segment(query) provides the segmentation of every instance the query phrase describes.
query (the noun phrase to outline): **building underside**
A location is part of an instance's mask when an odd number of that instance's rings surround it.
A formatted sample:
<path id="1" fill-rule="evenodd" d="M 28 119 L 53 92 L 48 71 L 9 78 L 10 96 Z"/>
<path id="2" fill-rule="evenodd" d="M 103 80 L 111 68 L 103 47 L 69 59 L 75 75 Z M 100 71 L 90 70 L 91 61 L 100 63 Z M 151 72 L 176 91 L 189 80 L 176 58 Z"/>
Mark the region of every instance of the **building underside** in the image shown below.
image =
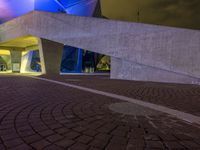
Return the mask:
<path id="1" fill-rule="evenodd" d="M 189 83 L 196 84 L 200 82 L 200 52 L 200 32 L 196 30 L 183 29 L 138 23 L 133 23 L 96 18 L 73 16 L 61 13 L 54 13 L 34 11 L 25 15 L 0 25 L 0 53 L 10 55 L 10 59 L 11 67 L 13 72 L 22 72 L 35 70 L 40 71 L 44 74 L 59 74 L 61 70 L 62 57 L 63 53 L 63 49 L 71 47 L 87 50 L 110 57 L 111 59 L 111 71 L 110 76 L 115 79 L 136 80 L 164 82 Z M 32 55 L 38 56 L 35 60 L 35 64 L 37 64 L 34 69 L 30 67 L 32 62 L 25 61 L 29 59 L 25 55 L 32 50 Z M 108 68 L 109 60 L 102 60 L 106 65 Z M 93 72 L 94 68 L 90 67 L 85 69 Z M 1 61 L 2 66 L 6 63 Z"/>

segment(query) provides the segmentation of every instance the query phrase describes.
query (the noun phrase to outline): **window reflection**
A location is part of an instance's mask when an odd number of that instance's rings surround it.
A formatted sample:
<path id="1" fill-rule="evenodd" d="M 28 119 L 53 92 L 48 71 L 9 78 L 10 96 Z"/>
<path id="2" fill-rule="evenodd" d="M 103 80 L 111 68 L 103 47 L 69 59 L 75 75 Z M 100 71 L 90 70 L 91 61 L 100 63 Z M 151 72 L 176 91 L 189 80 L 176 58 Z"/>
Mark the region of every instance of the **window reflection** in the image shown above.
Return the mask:
<path id="1" fill-rule="evenodd" d="M 31 65 L 30 65 L 32 70 L 37 72 L 41 72 L 41 65 L 39 53 L 39 50 L 34 50 L 36 51 L 32 51 L 32 56 Z"/>
<path id="2" fill-rule="evenodd" d="M 63 55 L 61 65 L 61 72 L 66 73 L 95 73 L 106 72 L 110 72 L 110 57 L 105 55 L 100 54 L 86 50 L 83 50 L 78 48 L 67 46 L 65 46 L 63 53 Z"/>

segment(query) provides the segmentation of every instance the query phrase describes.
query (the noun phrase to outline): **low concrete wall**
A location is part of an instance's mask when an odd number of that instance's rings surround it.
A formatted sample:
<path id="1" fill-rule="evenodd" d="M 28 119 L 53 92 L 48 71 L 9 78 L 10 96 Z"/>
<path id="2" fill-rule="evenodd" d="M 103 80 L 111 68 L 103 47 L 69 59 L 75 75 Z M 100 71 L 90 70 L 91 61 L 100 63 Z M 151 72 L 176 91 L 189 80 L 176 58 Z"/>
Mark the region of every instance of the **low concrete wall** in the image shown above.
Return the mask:
<path id="1" fill-rule="evenodd" d="M 200 78 L 197 78 L 190 76 L 174 72 L 172 72 L 158 68 L 153 67 L 149 67 L 149 66 L 136 63 L 129 61 L 124 60 L 117 58 L 112 57 L 111 60 L 111 78 L 114 79 L 133 80 L 140 81 L 144 81 L 163 82 L 179 83 L 194 84 L 200 84 Z"/>

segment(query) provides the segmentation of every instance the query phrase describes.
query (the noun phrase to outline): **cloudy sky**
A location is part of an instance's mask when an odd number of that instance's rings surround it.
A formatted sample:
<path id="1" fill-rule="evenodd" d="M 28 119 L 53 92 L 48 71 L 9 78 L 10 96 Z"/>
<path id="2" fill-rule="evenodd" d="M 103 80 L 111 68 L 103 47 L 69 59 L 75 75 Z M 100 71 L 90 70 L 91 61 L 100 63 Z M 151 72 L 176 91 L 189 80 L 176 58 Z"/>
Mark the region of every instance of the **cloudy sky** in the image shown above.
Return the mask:
<path id="1" fill-rule="evenodd" d="M 140 16 L 139 18 L 140 22 L 148 23 L 152 24 L 167 25 L 172 26 L 189 28 L 196 29 L 200 29 L 200 0 L 101 0 L 102 9 L 103 15 L 109 18 L 110 18 L 129 21 L 138 21 L 137 12 L 140 11 Z"/>

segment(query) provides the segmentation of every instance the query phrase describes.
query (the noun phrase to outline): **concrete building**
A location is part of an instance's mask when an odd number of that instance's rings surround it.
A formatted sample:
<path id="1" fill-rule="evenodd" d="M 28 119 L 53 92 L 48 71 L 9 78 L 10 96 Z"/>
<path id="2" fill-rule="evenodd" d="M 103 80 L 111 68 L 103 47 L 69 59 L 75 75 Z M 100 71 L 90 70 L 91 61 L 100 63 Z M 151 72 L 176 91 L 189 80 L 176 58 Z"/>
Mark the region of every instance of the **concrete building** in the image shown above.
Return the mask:
<path id="1" fill-rule="evenodd" d="M 153 25 L 105 19 L 100 15 L 96 15 L 102 18 L 99 18 L 71 15 L 64 13 L 58 13 L 38 11 L 34 11 L 9 21 L 0 25 L 0 49 L 9 50 L 11 58 L 13 72 L 22 72 L 21 69 L 25 68 L 31 72 L 32 69 L 29 61 L 23 61 L 27 64 L 22 63 L 22 54 L 31 51 L 39 50 L 39 63 L 41 67 L 42 74 L 59 74 L 61 65 L 63 50 L 65 46 L 75 47 L 79 49 L 89 50 L 90 51 L 108 56 L 111 58 L 111 68 L 110 77 L 114 79 L 135 80 L 165 82 L 188 83 L 196 84 L 200 82 L 200 32 L 196 30 Z M 91 12 L 100 13 L 100 12 L 98 7 Z"/>

